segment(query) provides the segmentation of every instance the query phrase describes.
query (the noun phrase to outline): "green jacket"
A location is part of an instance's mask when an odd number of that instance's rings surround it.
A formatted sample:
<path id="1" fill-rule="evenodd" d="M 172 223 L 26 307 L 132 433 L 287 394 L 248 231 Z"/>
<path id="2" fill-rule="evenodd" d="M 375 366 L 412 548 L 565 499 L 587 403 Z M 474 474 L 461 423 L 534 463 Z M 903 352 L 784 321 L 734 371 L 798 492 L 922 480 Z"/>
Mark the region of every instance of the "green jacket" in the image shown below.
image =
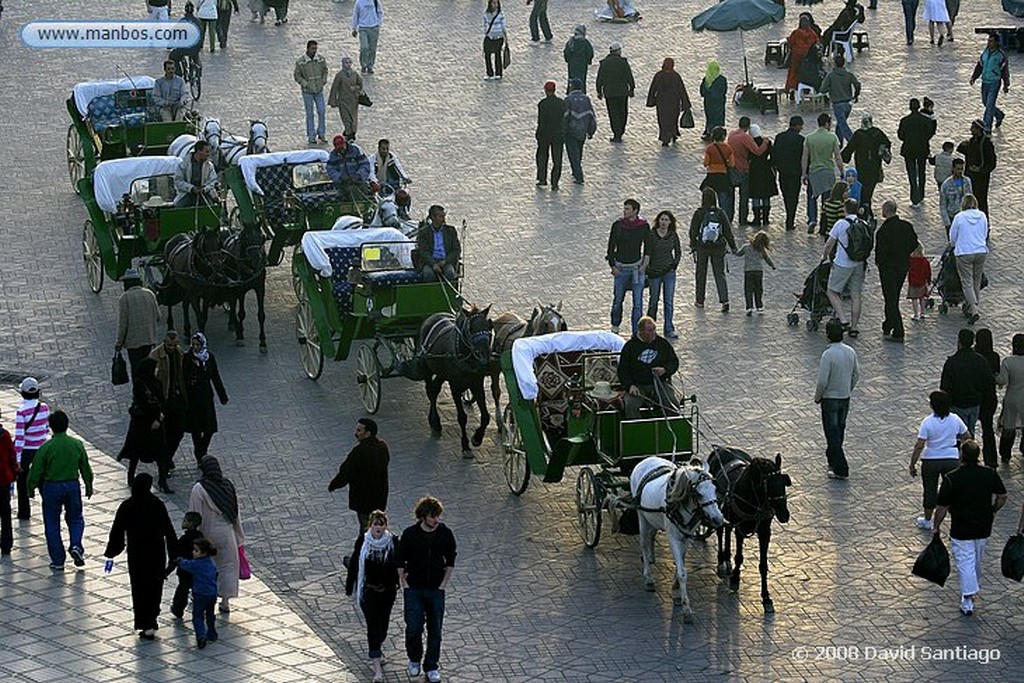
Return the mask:
<path id="1" fill-rule="evenodd" d="M 69 436 L 65 433 L 55 433 L 37 452 L 30 469 L 27 481 L 30 492 L 43 483 L 77 481 L 80 473 L 85 485 L 87 498 L 93 494 L 93 475 L 84 445 L 79 439 Z"/>

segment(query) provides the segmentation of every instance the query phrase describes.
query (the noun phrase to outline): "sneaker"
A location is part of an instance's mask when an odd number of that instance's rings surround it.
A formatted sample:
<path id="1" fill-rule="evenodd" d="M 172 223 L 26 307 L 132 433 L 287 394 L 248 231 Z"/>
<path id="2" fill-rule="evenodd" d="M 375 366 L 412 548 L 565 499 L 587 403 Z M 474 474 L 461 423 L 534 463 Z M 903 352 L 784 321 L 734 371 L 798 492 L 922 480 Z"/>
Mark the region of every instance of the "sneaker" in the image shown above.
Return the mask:
<path id="1" fill-rule="evenodd" d="M 409 677 L 418 677 L 421 672 L 421 666 L 419 662 L 409 661 L 407 668 L 407 670 Z"/>
<path id="2" fill-rule="evenodd" d="M 721 313 L 725 313 L 729 312 L 730 308 L 729 302 L 728 304 L 727 302 L 722 304 L 721 309 Z"/>
<path id="3" fill-rule="evenodd" d="M 69 553 L 76 567 L 83 567 L 85 563 L 84 557 L 82 549 L 74 547 L 69 548 Z"/>
<path id="4" fill-rule="evenodd" d="M 612 325 L 611 328 L 611 332 L 615 334 L 619 334 L 620 332 L 620 325 Z"/>
<path id="5" fill-rule="evenodd" d="M 325 136 L 321 135 L 317 135 L 317 141 L 322 144 L 324 144 L 327 142 Z"/>
<path id="6" fill-rule="evenodd" d="M 747 317 L 751 317 L 753 314 L 754 309 L 750 308 L 746 309 L 746 315 Z"/>
<path id="7" fill-rule="evenodd" d="M 758 315 L 763 315 L 765 310 L 764 307 L 759 307 L 755 309 L 757 310 Z"/>
<path id="8" fill-rule="evenodd" d="M 848 479 L 848 475 L 838 475 L 833 470 L 829 470 L 827 475 L 829 479 L 844 480 Z"/>
<path id="9" fill-rule="evenodd" d="M 961 602 L 960 611 L 964 616 L 972 616 L 974 609 L 974 603 L 973 599 L 969 598 L 963 598 Z"/>
<path id="10" fill-rule="evenodd" d="M 216 632 L 210 631 L 207 636 L 207 640 L 210 642 L 215 642 L 218 640 L 219 636 Z"/>
<path id="11" fill-rule="evenodd" d="M 486 74 L 483 78 L 484 81 L 489 81 L 493 80 L 494 77 L 492 76 L 486 76 Z"/>
<path id="12" fill-rule="evenodd" d="M 697 308 L 704 308 L 704 303 L 702 302 L 695 302 L 694 305 Z"/>
<path id="13" fill-rule="evenodd" d="M 64 564 L 59 564 L 51 562 L 48 566 L 52 570 L 59 571 L 63 571 L 65 567 L 64 568 Z"/>
<path id="14" fill-rule="evenodd" d="M 432 670 L 427 672 L 426 673 L 427 681 L 430 683 L 440 683 L 442 679 L 439 670 Z"/>
<path id="15" fill-rule="evenodd" d="M 666 332 L 665 336 L 672 339 L 677 339 L 680 337 L 679 336 L 678 332 L 674 330 L 669 330 L 671 331 Z"/>
<path id="16" fill-rule="evenodd" d="M 932 522 L 930 519 L 923 517 L 916 517 L 916 524 L 920 529 L 925 530 L 931 531 L 933 528 Z"/>
<path id="17" fill-rule="evenodd" d="M 203 639 L 199 638 L 201 639 L 197 639 L 197 647 L 201 650 L 205 648 L 207 644 L 207 639 Z M 280 25 L 279 21 L 278 23 L 277 21 L 276 25 Z"/>

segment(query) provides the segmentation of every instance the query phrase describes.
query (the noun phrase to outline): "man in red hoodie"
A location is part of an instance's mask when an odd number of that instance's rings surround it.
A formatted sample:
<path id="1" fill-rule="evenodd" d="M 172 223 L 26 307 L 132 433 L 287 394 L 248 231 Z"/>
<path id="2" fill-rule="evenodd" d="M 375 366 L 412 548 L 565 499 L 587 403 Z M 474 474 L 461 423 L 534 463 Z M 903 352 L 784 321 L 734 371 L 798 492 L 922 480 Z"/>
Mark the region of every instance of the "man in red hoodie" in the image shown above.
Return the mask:
<path id="1" fill-rule="evenodd" d="M 748 181 L 750 153 L 760 154 L 767 150 L 769 143 L 765 138 L 760 145 L 755 144 L 754 140 L 749 131 L 751 123 L 749 117 L 743 116 L 739 118 L 738 129 L 730 132 L 727 138 L 727 143 L 733 151 L 735 166 L 741 177 L 741 182 L 739 186 L 739 225 L 746 225 L 748 221 L 749 205 L 749 186 Z M 729 218 L 732 222 L 736 216 L 730 214 Z"/>
<path id="2" fill-rule="evenodd" d="M 614 333 L 619 333 L 623 315 L 623 302 L 627 291 L 632 291 L 631 335 L 636 333 L 638 321 L 643 314 L 643 293 L 645 286 L 645 272 L 648 260 L 644 246 L 650 233 L 650 227 L 646 220 L 639 217 L 640 205 L 636 199 L 626 199 L 623 205 L 623 217 L 615 221 L 612 225 L 608 243 L 606 259 L 610 267 L 614 282 L 613 300 L 611 310 L 611 328 Z"/>

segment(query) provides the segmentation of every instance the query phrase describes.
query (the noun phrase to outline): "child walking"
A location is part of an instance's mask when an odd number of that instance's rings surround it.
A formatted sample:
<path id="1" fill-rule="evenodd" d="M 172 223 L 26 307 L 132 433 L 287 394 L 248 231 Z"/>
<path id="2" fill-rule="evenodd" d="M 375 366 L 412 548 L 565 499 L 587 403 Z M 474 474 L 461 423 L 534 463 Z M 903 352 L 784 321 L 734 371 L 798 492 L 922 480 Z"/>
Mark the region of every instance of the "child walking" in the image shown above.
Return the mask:
<path id="1" fill-rule="evenodd" d="M 913 309 L 912 319 L 916 320 L 925 318 L 926 303 L 925 299 L 930 295 L 931 269 L 929 260 L 925 257 L 920 244 L 911 255 L 909 263 L 907 297 L 911 300 Z"/>
<path id="2" fill-rule="evenodd" d="M 182 528 L 184 532 L 177 542 L 177 557 L 190 558 L 195 541 L 204 538 L 198 527 L 202 524 L 202 516 L 197 512 L 190 511 L 185 514 L 182 523 Z M 188 603 L 189 592 L 193 585 L 193 577 L 183 569 L 173 562 L 168 568 L 168 576 L 176 567 L 177 571 L 178 584 L 172 600 L 171 611 L 178 619 L 183 619 L 185 609 Z"/>
<path id="3" fill-rule="evenodd" d="M 198 649 L 206 648 L 207 643 L 216 641 L 218 636 L 215 626 L 215 605 L 217 597 L 217 570 L 212 557 L 218 553 L 209 540 L 202 538 L 194 541 L 191 553 L 193 560 L 179 559 L 178 566 L 191 575 L 193 583 L 192 589 L 193 621 Z"/>
<path id="4" fill-rule="evenodd" d="M 934 178 L 940 191 L 944 181 L 952 175 L 952 167 L 954 159 L 954 143 L 951 141 L 945 141 L 942 145 L 942 151 L 938 154 L 934 155 L 929 158 L 929 162 L 934 166 Z"/>
<path id="5" fill-rule="evenodd" d="M 752 316 L 755 306 L 758 313 L 762 314 L 764 310 L 763 301 L 763 264 L 767 263 L 774 271 L 776 268 L 768 253 L 770 249 L 770 237 L 763 229 L 752 236 L 748 244 L 742 246 L 735 254 L 744 258 L 744 293 L 746 304 L 746 313 L 748 317 Z"/>

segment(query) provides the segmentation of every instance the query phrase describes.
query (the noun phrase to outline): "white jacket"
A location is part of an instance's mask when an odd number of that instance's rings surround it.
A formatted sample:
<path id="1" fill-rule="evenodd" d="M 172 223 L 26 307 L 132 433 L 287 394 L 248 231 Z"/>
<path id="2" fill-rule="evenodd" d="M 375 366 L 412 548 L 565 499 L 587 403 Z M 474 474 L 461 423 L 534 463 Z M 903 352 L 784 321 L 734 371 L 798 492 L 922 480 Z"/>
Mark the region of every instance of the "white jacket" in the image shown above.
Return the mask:
<path id="1" fill-rule="evenodd" d="M 950 227 L 949 238 L 950 243 L 954 248 L 955 256 L 988 253 L 987 241 L 989 229 L 986 215 L 978 209 L 969 209 L 956 214 Z"/>
<path id="2" fill-rule="evenodd" d="M 181 200 L 190 193 L 193 186 L 197 184 L 192 175 L 193 152 L 189 152 L 179 163 L 174 176 L 174 184 L 176 191 L 175 204 Z M 213 163 L 208 159 L 201 166 L 201 177 L 198 184 L 202 187 L 203 192 L 210 201 L 217 201 L 217 190 L 216 185 L 218 177 Z"/>
<path id="3" fill-rule="evenodd" d="M 206 20 L 214 20 L 218 18 L 217 0 L 197 0 L 194 14 L 198 18 Z"/>
<path id="4" fill-rule="evenodd" d="M 495 16 L 486 12 L 483 15 L 483 27 L 485 30 L 485 38 L 489 38 L 495 40 L 503 38 L 506 29 L 504 12 L 502 11 Z"/>

